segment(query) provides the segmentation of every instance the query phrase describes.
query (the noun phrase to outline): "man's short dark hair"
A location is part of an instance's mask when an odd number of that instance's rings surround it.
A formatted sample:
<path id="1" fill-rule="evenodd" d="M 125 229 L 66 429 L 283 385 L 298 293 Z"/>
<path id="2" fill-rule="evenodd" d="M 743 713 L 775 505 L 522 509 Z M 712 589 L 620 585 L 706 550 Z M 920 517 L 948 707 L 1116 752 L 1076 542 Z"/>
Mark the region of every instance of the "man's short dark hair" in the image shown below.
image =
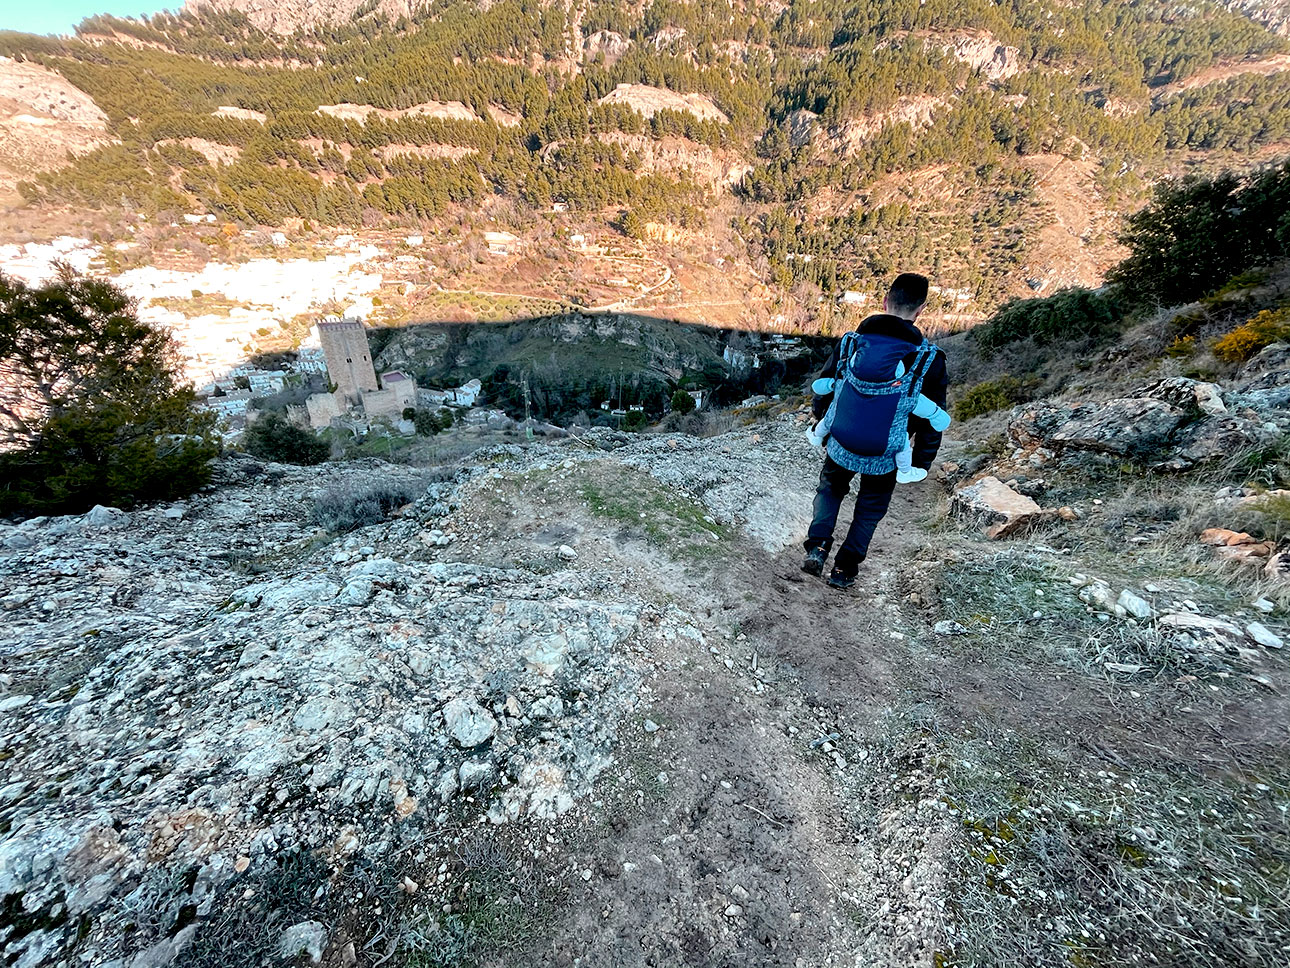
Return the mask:
<path id="1" fill-rule="evenodd" d="M 901 273 L 892 284 L 888 296 L 888 307 L 890 311 L 911 313 L 921 308 L 927 300 L 929 288 L 929 280 L 925 276 L 914 273 Z"/>

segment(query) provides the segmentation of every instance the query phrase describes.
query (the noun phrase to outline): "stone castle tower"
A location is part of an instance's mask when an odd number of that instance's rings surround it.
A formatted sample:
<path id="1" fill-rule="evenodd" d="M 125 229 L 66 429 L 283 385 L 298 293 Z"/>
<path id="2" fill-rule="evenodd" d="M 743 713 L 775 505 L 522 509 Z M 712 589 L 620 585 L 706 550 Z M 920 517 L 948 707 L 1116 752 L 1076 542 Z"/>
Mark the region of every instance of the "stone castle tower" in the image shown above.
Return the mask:
<path id="1" fill-rule="evenodd" d="M 378 384 L 364 325 L 359 320 L 347 318 L 320 321 L 317 325 L 320 343 L 325 355 L 329 378 L 337 388 L 337 394 L 349 402 L 358 403 L 363 392 L 378 390 Z"/>

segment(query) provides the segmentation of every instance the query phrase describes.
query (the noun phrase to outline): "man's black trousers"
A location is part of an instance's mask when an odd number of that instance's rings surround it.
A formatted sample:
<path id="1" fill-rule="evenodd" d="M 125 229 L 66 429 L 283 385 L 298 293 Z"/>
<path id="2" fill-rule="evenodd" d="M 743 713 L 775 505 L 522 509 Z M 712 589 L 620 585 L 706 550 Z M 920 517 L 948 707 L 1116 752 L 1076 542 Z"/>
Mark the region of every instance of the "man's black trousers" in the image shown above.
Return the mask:
<path id="1" fill-rule="evenodd" d="M 867 554 L 875 529 L 888 510 L 896 483 L 895 469 L 889 473 L 880 475 L 861 474 L 853 519 L 844 542 L 835 557 L 834 566 L 847 575 L 854 575 Z M 826 552 L 832 547 L 834 530 L 841 505 L 857 472 L 845 469 L 826 456 L 821 472 L 814 504 L 814 514 L 805 545 L 807 551 L 821 546 Z"/>

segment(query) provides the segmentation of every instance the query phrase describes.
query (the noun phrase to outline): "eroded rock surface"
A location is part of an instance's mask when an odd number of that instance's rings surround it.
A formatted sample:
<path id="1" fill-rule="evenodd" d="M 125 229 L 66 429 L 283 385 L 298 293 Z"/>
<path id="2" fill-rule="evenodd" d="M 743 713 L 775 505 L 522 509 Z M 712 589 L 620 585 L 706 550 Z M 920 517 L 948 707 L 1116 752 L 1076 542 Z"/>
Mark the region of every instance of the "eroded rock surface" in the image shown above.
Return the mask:
<path id="1" fill-rule="evenodd" d="M 171 508 L 116 509 L 0 527 L 1 653 L 0 747 L 5 753 L 5 781 L 0 786 L 0 896 L 52 925 L 48 932 L 22 935 L 22 964 L 39 965 L 86 924 L 91 964 L 137 955 L 119 931 L 127 892 L 159 870 L 197 870 L 214 890 L 243 864 L 262 865 L 284 848 L 381 857 L 467 808 L 498 823 L 563 815 L 608 763 L 622 715 L 636 704 L 640 673 L 631 656 L 647 606 L 639 597 L 552 554 L 552 568 L 522 569 L 457 559 L 456 550 L 419 539 L 455 505 L 460 482 L 428 482 L 418 471 L 370 462 L 303 469 L 232 460 L 219 468 L 226 487 Z M 309 522 L 310 495 L 326 488 L 360 487 L 374 479 L 400 481 L 418 496 L 393 519 L 338 538 Z M 306 925 L 281 943 L 312 955 L 324 942 Z M 151 960 L 164 965 L 177 954 L 172 937 Z M 669 628 L 654 615 L 651 631 Z"/>

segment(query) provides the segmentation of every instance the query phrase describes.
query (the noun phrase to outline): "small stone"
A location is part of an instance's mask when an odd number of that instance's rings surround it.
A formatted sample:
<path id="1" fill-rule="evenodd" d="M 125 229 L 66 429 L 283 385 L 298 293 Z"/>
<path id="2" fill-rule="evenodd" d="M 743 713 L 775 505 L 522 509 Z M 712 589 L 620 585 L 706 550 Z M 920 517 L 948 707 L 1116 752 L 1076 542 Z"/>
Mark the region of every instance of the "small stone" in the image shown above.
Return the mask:
<path id="1" fill-rule="evenodd" d="M 657 723 L 650 719 L 645 719 L 643 726 L 645 733 L 654 733 L 658 731 L 659 727 Z"/>
<path id="2" fill-rule="evenodd" d="M 461 790 L 472 790 L 482 786 L 492 777 L 493 771 L 492 764 L 485 760 L 467 760 L 461 764 L 458 772 Z"/>
<path id="3" fill-rule="evenodd" d="M 7 712 L 24 706 L 31 702 L 33 697 L 30 695 L 13 695 L 0 700 L 0 712 Z"/>
<path id="4" fill-rule="evenodd" d="M 735 918 L 741 916 L 743 913 L 743 909 L 741 905 L 731 903 L 725 908 L 725 915 L 728 917 Z"/>
<path id="5" fill-rule="evenodd" d="M 295 958 L 304 952 L 313 964 L 320 963 L 327 940 L 327 932 L 321 923 L 314 921 L 306 921 L 290 926 L 284 931 L 279 944 L 279 955 L 284 958 Z"/>
<path id="6" fill-rule="evenodd" d="M 234 870 L 238 873 L 243 873 L 250 867 L 250 858 L 244 855 L 239 855 L 234 862 Z"/>
<path id="7" fill-rule="evenodd" d="M 1149 603 L 1139 596 L 1126 588 L 1121 593 L 1116 603 L 1128 615 L 1140 620 L 1148 620 L 1155 616 L 1155 611 Z"/>
<path id="8" fill-rule="evenodd" d="M 933 628 L 934 634 L 938 636 L 959 636 L 969 634 L 967 629 L 956 621 L 948 620 L 936 622 Z"/>
<path id="9" fill-rule="evenodd" d="M 1134 674 L 1140 672 L 1143 667 L 1137 664 L 1114 662 L 1105 662 L 1105 668 L 1109 671 L 1127 674 Z"/>
<path id="10" fill-rule="evenodd" d="M 1272 613 L 1275 609 L 1275 604 L 1265 597 L 1261 597 L 1252 603 L 1252 607 L 1266 614 Z"/>
<path id="11" fill-rule="evenodd" d="M 1255 622 L 1247 624 L 1246 631 L 1250 638 L 1259 644 L 1267 648 L 1280 649 L 1284 646 L 1283 640 L 1277 635 L 1260 623 Z"/>
<path id="12" fill-rule="evenodd" d="M 568 561 L 571 561 L 577 558 L 577 552 L 571 547 L 567 545 L 561 545 L 558 549 L 558 553 L 561 558 Z"/>
<path id="13" fill-rule="evenodd" d="M 1109 584 L 1101 579 L 1097 579 L 1081 588 L 1078 593 L 1078 598 L 1097 611 L 1105 613 L 1112 613 L 1117 606 L 1117 600 Z"/>
<path id="14" fill-rule="evenodd" d="M 417 881 L 413 880 L 411 877 L 405 876 L 400 884 L 401 890 L 408 894 L 416 894 L 420 886 Z"/>

